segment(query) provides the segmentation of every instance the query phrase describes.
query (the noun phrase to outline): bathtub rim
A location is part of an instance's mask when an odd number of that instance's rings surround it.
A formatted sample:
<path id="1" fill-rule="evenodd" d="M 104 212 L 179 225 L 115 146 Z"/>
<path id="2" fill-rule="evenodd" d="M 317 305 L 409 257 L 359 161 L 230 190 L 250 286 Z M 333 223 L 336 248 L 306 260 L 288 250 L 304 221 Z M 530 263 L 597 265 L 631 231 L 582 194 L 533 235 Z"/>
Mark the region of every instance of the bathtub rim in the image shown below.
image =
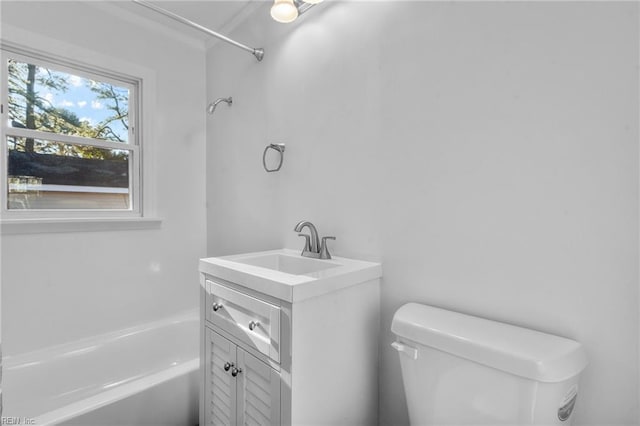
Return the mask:
<path id="1" fill-rule="evenodd" d="M 35 424 L 39 426 L 54 426 L 62 422 L 69 420 L 105 406 L 115 403 L 126 398 L 137 394 L 144 390 L 148 389 L 184 375 L 198 371 L 200 364 L 200 359 L 198 357 L 191 360 L 144 377 L 135 380 L 126 384 L 116 387 L 48 412 L 34 418 Z"/>
<path id="2" fill-rule="evenodd" d="M 2 356 L 2 363 L 3 371 L 25 368 L 44 360 L 48 362 L 61 358 L 92 351 L 102 344 L 114 341 L 150 330 L 161 328 L 168 325 L 191 321 L 199 321 L 199 312 L 197 308 L 192 308 L 187 310 L 179 312 L 170 316 L 103 333 L 45 347 L 23 353 Z"/>

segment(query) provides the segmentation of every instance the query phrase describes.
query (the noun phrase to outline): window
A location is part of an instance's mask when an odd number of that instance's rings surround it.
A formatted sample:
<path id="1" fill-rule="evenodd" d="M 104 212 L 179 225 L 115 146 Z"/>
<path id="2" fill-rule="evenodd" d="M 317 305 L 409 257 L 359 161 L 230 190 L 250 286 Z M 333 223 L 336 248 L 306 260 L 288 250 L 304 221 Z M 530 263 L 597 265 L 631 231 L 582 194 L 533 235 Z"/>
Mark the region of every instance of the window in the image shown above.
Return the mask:
<path id="1" fill-rule="evenodd" d="M 28 53 L 15 49 L 2 50 L 2 163 L 2 213 L 5 218 L 58 217 L 102 217 L 141 216 L 140 171 L 141 167 L 140 148 L 136 122 L 140 83 L 137 79 L 63 60 Z"/>

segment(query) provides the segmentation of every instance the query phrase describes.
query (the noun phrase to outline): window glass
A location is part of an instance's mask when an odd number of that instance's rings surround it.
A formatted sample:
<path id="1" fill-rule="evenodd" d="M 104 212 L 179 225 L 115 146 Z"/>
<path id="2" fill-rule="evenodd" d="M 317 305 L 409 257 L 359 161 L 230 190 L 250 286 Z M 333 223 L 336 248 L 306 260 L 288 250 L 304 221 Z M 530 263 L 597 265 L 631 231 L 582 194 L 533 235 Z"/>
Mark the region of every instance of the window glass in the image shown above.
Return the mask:
<path id="1" fill-rule="evenodd" d="M 128 209 L 130 205 L 129 192 L 129 152 L 125 150 L 105 149 L 88 146 L 71 145 L 36 139 L 34 143 L 35 151 L 30 153 L 18 148 L 26 144 L 25 138 L 8 137 L 8 209 Z M 87 155 L 76 155 L 81 150 L 86 150 Z"/>
<path id="2" fill-rule="evenodd" d="M 123 142 L 128 142 L 129 117 L 128 113 L 130 93 L 127 88 L 55 70 L 51 68 L 9 59 L 8 64 L 8 72 L 9 112 L 10 126 L 84 137 Z"/>

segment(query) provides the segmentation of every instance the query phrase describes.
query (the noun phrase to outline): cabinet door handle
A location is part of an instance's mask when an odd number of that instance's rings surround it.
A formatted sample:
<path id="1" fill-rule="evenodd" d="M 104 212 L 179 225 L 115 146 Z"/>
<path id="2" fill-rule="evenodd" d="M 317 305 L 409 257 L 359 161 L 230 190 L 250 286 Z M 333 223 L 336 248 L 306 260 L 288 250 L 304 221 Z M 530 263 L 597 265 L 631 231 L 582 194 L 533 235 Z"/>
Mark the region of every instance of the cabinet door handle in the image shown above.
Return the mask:
<path id="1" fill-rule="evenodd" d="M 223 305 L 219 303 L 214 303 L 212 307 L 213 311 L 216 312 L 220 309 L 223 308 Z"/>
<path id="2" fill-rule="evenodd" d="M 226 362 L 228 363 L 225 363 L 223 368 L 224 368 L 225 371 L 229 371 L 230 368 L 234 366 L 234 364 L 232 363 Z"/>
<path id="3" fill-rule="evenodd" d="M 249 324 L 249 329 L 252 331 L 261 324 L 257 321 L 251 321 Z"/>
<path id="4" fill-rule="evenodd" d="M 231 373 L 233 377 L 236 377 L 240 372 L 241 374 L 242 370 L 241 368 L 235 368 L 235 367 L 233 368 Z"/>

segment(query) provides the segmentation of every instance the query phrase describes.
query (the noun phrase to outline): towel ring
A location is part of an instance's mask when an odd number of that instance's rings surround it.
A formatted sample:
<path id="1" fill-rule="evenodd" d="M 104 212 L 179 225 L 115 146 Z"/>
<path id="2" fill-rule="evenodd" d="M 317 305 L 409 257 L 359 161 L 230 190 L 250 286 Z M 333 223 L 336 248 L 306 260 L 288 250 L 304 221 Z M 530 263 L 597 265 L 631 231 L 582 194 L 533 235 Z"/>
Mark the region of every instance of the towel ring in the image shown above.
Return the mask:
<path id="1" fill-rule="evenodd" d="M 263 165 L 264 169 L 268 172 L 275 172 L 280 170 L 282 166 L 284 157 L 285 145 L 286 144 L 280 143 L 276 144 L 271 144 L 266 147 L 263 153 Z M 279 162 L 277 168 L 273 169 L 268 169 L 266 162 L 266 156 L 269 149 L 273 149 L 279 153 Z"/>

